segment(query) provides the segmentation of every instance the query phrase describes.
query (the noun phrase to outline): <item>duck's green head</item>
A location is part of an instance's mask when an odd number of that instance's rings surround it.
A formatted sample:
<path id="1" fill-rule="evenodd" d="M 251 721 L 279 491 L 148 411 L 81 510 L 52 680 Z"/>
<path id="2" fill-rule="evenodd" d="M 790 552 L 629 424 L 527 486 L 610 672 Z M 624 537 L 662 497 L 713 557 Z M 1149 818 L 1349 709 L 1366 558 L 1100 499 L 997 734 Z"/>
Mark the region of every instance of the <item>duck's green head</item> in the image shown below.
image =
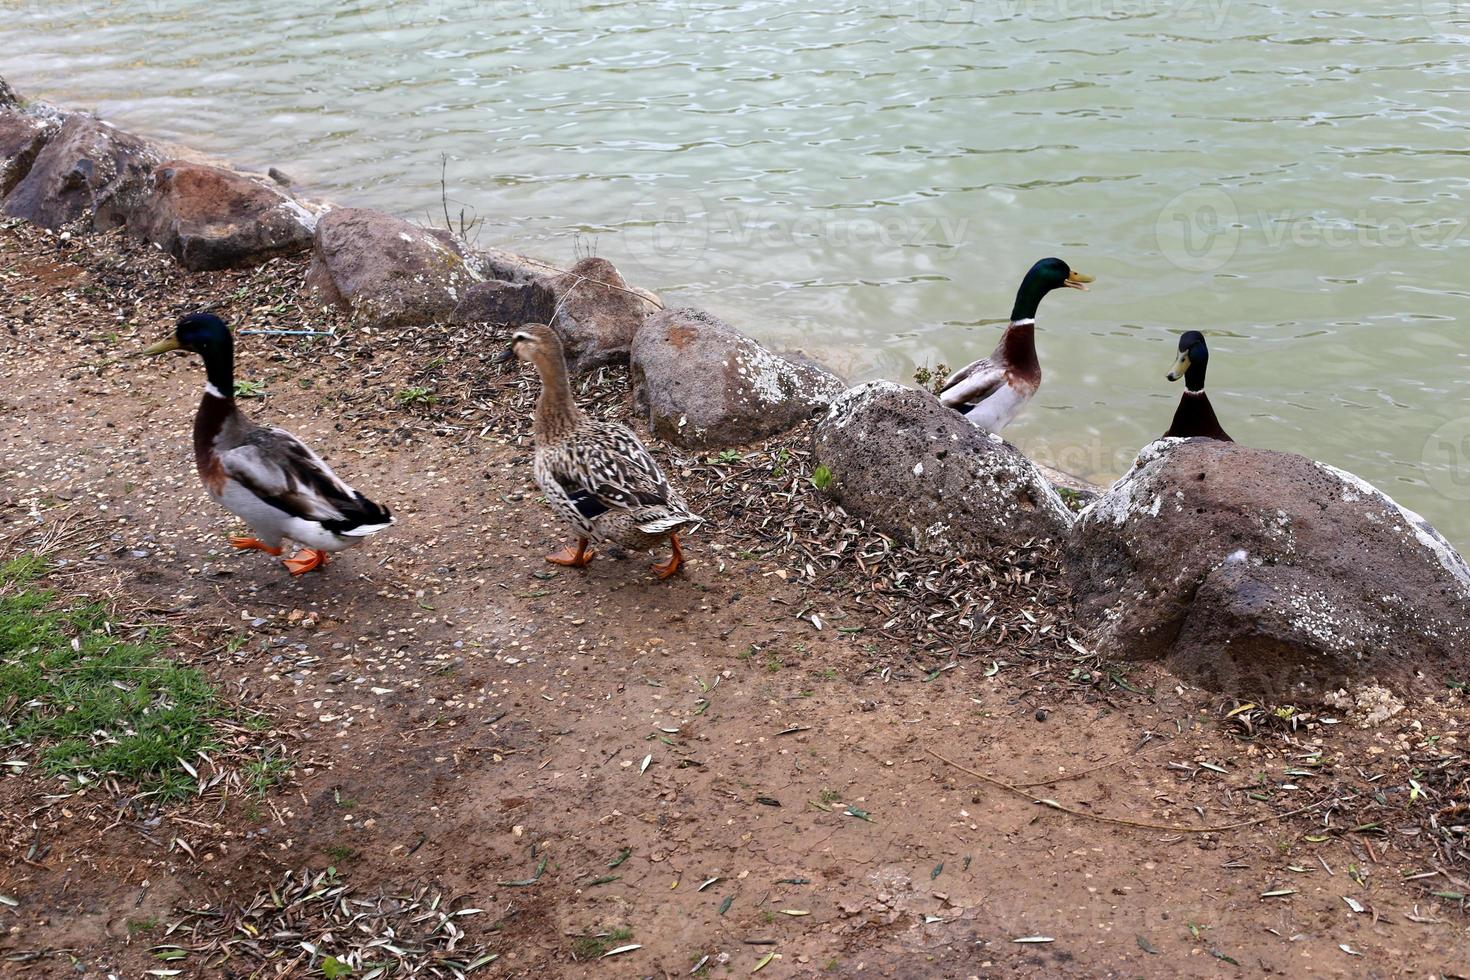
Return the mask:
<path id="1" fill-rule="evenodd" d="M 208 384 L 205 389 L 217 397 L 232 398 L 234 390 L 233 375 L 233 341 L 229 328 L 222 319 L 212 313 L 198 312 L 180 318 L 172 335 L 134 356 L 155 356 L 177 350 L 199 354 L 204 362 Z"/>
<path id="2" fill-rule="evenodd" d="M 1037 261 L 1026 274 L 1018 291 L 1011 317 L 1012 322 L 1020 320 L 1034 319 L 1041 299 L 1048 293 L 1058 288 L 1070 288 L 1087 291 L 1087 283 L 1094 281 L 1093 277 L 1073 270 L 1060 258 L 1050 257 Z"/>
<path id="3" fill-rule="evenodd" d="M 1173 368 L 1166 377 L 1170 381 L 1176 381 L 1184 377 L 1187 390 L 1196 391 L 1203 390 L 1209 355 L 1208 347 L 1202 332 L 1191 330 L 1182 334 L 1179 340 L 1177 357 Z"/>
<path id="4" fill-rule="evenodd" d="M 201 312 L 187 315 L 179 320 L 175 328 L 174 335 L 140 352 L 141 356 L 154 356 L 177 350 L 183 350 L 204 356 L 207 362 L 211 356 L 232 352 L 233 341 L 228 327 L 224 321 L 214 314 Z"/>

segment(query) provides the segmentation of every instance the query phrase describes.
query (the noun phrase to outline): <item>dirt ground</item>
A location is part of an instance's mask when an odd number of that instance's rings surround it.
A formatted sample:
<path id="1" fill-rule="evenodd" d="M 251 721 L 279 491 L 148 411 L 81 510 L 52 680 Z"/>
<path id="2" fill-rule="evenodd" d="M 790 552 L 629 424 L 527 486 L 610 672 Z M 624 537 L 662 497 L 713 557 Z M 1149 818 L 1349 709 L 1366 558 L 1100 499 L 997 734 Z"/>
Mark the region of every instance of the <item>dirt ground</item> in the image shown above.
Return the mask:
<path id="1" fill-rule="evenodd" d="M 490 367 L 503 332 L 427 330 L 368 336 L 299 297 L 302 262 L 280 260 L 256 272 L 187 275 L 146 250 L 103 239 L 76 244 L 15 226 L 0 231 L 0 556 L 45 550 L 62 595 L 105 596 L 134 618 L 175 629 L 178 657 L 207 671 L 229 696 L 268 709 L 293 769 L 261 796 L 212 789 L 161 810 L 105 784 L 79 791 L 9 768 L 0 785 L 1 974 L 20 977 L 325 976 L 318 953 L 357 963 L 417 963 L 423 976 L 494 955 L 471 976 L 766 977 L 1470 976 L 1465 841 L 1427 822 L 1464 804 L 1466 694 L 1450 691 L 1367 730 L 1346 713 L 1298 705 L 1297 720 L 1185 687 L 1152 666 L 1108 667 L 1085 658 L 1085 624 L 1072 624 L 1052 564 L 1020 555 L 929 576 L 921 558 L 893 548 L 882 561 L 951 589 L 934 609 L 970 601 L 989 628 L 957 648 L 939 614 L 895 599 L 903 573 L 863 587 L 852 556 L 877 536 L 854 532 L 852 549 L 802 540 L 793 506 L 830 523 L 833 511 L 804 477 L 803 434 L 740 454 L 659 455 L 711 523 L 690 541 L 687 573 L 659 583 L 641 554 L 567 571 L 541 560 L 564 541 L 530 481 L 530 378 Z M 227 547 L 234 520 L 209 502 L 194 476 L 188 432 L 203 376 L 196 358 L 96 364 L 164 337 L 178 314 L 209 302 L 239 326 L 336 328 L 336 339 L 240 336 L 237 377 L 265 385 L 247 411 L 297 432 L 354 484 L 393 507 L 399 525 L 297 581 L 266 556 Z M 608 415 L 625 410 L 620 377 L 588 381 L 580 395 Z M 1185 828 L 1185 832 L 1114 824 L 1094 817 Z M 986 783 L 941 758 L 1023 789 Z"/>

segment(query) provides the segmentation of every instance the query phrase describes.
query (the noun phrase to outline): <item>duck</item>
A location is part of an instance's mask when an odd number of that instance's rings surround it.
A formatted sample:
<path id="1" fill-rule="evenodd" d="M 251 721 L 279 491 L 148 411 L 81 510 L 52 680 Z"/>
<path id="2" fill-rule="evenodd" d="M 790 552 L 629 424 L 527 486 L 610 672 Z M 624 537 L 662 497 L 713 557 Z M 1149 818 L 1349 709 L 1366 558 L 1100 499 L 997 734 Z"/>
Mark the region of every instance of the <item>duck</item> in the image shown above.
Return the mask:
<path id="1" fill-rule="evenodd" d="M 138 356 L 158 356 L 175 350 L 200 355 L 207 380 L 193 426 L 193 446 L 197 470 L 208 494 L 215 502 L 244 521 L 254 534 L 230 536 L 230 544 L 237 549 L 257 550 L 280 558 L 288 541 L 301 549 L 281 562 L 293 577 L 326 566 L 332 554 L 354 546 L 395 523 L 389 509 L 371 500 L 339 478 L 325 462 L 296 436 L 279 428 L 258 425 L 241 413 L 235 400 L 233 338 L 227 323 L 214 313 L 195 312 L 180 318 L 171 336 L 140 352 Z"/>
<path id="2" fill-rule="evenodd" d="M 1222 429 L 1205 391 L 1205 379 L 1209 355 L 1207 344 L 1202 332 L 1191 330 L 1183 333 L 1178 341 L 1178 353 L 1173 369 L 1167 374 L 1167 380 L 1171 382 L 1184 378 L 1185 387 L 1169 429 L 1163 436 L 1186 438 L 1200 437 L 1226 441 L 1235 441 Z"/>
<path id="3" fill-rule="evenodd" d="M 595 556 L 591 543 L 610 543 L 630 550 L 649 551 L 667 541 L 673 553 L 667 561 L 651 566 L 660 580 L 674 575 L 685 563 L 680 536 L 704 523 L 704 519 L 690 510 L 679 492 L 672 487 L 654 458 L 631 430 L 621 424 L 591 419 L 576 404 L 570 387 L 562 341 L 549 325 L 532 323 L 517 328 L 501 362 L 529 362 L 539 374 L 541 390 L 533 413 L 534 479 L 554 511 L 576 536 L 576 543 L 545 557 L 550 564 L 584 569 Z"/>
<path id="4" fill-rule="evenodd" d="M 1093 277 L 1074 271 L 1061 258 L 1049 257 L 1037 261 L 1025 275 L 1018 290 L 1008 326 L 994 351 L 987 357 L 975 361 L 950 375 L 939 388 L 938 395 L 941 403 L 960 412 L 974 424 L 992 433 L 1000 432 L 1015 419 L 1040 387 L 1041 371 L 1035 345 L 1035 317 L 1041 299 L 1052 290 L 1063 287 L 1086 291 Z"/>

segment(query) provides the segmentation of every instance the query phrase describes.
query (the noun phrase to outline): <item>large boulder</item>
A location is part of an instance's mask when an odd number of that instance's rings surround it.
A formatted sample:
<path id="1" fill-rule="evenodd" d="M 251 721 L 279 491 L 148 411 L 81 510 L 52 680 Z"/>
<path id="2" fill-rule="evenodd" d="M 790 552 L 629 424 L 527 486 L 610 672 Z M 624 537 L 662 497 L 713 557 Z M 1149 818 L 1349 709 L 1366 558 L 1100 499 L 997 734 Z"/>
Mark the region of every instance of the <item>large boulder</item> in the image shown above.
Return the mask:
<path id="1" fill-rule="evenodd" d="M 602 258 L 591 257 L 582 259 L 565 272 L 542 279 L 554 296 L 555 316 L 547 321 L 558 333 L 564 343 L 569 369 L 574 373 L 582 373 L 604 365 L 626 362 L 635 335 L 644 322 L 645 305 L 643 296 L 629 287 L 612 263 Z"/>
<path id="2" fill-rule="evenodd" d="M 0 198 L 4 198 L 29 173 L 41 151 L 60 128 L 60 119 L 31 114 L 16 108 L 0 108 Z"/>
<path id="3" fill-rule="evenodd" d="M 1080 515 L 1068 545 L 1069 577 L 1082 614 L 1099 622 L 1098 648 L 1107 657 L 1165 660 L 1175 674 L 1211 689 L 1284 701 L 1365 677 L 1411 685 L 1470 667 L 1470 568 L 1433 528 L 1367 483 L 1348 473 L 1297 455 L 1202 439 L 1165 439 L 1145 447 L 1130 472 Z"/>
<path id="4" fill-rule="evenodd" d="M 631 387 L 636 412 L 646 417 L 652 431 L 661 438 L 686 448 L 714 448 L 749 443 L 789 429 L 825 410 L 846 387 L 839 378 L 812 362 L 779 356 L 710 314 L 692 308 L 662 311 L 648 318 L 633 340 L 630 363 Z"/>
<path id="5" fill-rule="evenodd" d="M 59 130 L 40 151 L 25 177 L 4 197 L 3 213 L 55 230 L 80 219 L 99 231 L 121 226 L 146 197 L 148 175 L 160 161 L 160 152 L 151 144 L 85 114 L 71 114 L 61 125 Z"/>
<path id="6" fill-rule="evenodd" d="M 837 398 L 813 433 L 816 460 L 832 474 L 828 490 L 847 511 L 920 548 L 952 554 L 982 555 L 1033 540 L 1063 538 L 1074 517 L 1037 467 L 1016 448 L 972 424 L 925 391 L 878 380 L 852 389 Z"/>
<path id="7" fill-rule="evenodd" d="M 318 219 L 307 283 L 324 303 L 336 305 L 368 326 L 407 326 L 450 320 L 469 286 L 483 278 L 479 264 L 461 243 L 445 231 L 427 229 L 383 213 L 364 209 L 339 209 L 326 212 Z"/>
<path id="8" fill-rule="evenodd" d="M 528 323 L 545 323 L 551 316 L 555 306 L 555 296 L 542 280 L 512 281 L 497 278 L 469 285 L 454 311 L 453 318 L 456 323 L 485 323 L 518 325 Z"/>
<path id="9" fill-rule="evenodd" d="M 272 183 L 214 166 L 175 160 L 162 163 L 150 175 L 150 194 L 145 204 L 129 216 L 128 233 L 154 242 L 193 272 L 257 264 L 274 257 L 304 251 L 312 245 L 316 217 Z"/>

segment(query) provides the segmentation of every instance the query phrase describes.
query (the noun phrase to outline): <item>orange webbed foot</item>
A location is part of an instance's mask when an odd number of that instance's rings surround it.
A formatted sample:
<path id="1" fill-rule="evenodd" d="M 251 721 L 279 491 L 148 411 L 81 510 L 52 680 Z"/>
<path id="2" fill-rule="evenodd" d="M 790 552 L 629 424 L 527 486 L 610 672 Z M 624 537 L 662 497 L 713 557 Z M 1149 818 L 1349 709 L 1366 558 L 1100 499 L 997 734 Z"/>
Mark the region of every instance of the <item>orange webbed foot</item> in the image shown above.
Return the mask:
<path id="1" fill-rule="evenodd" d="M 283 560 L 283 564 L 293 577 L 302 575 L 313 570 L 324 567 L 331 561 L 327 552 L 315 549 L 303 549 L 294 556 Z"/>
<path id="2" fill-rule="evenodd" d="M 569 545 L 560 551 L 546 556 L 548 562 L 561 566 L 568 567 L 583 568 L 587 566 L 595 556 L 596 552 L 588 548 L 589 540 L 582 537 L 575 548 Z"/>
<path id="3" fill-rule="evenodd" d="M 666 562 L 655 564 L 651 568 L 660 580 L 666 579 L 677 573 L 684 566 L 684 559 L 681 546 L 676 533 L 670 536 L 672 555 Z"/>
<path id="4" fill-rule="evenodd" d="M 233 548 L 262 551 L 273 556 L 280 556 L 283 550 L 279 547 L 272 547 L 253 537 L 241 535 L 230 535 L 229 542 Z"/>

